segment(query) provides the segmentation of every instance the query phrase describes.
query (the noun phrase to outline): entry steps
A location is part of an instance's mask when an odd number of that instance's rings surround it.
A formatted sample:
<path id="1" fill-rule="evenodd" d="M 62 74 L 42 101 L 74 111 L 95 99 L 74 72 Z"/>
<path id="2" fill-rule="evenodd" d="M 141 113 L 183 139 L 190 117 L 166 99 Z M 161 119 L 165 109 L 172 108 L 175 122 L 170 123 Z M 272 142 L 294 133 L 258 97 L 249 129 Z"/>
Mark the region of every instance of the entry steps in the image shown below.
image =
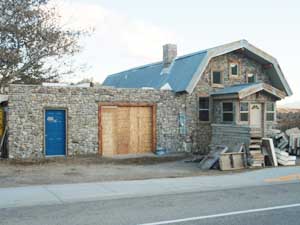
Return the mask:
<path id="1" fill-rule="evenodd" d="M 262 153 L 262 136 L 258 135 L 252 135 L 250 141 L 249 149 L 249 153 L 250 159 L 251 167 L 264 167 L 265 165 L 264 155 Z"/>

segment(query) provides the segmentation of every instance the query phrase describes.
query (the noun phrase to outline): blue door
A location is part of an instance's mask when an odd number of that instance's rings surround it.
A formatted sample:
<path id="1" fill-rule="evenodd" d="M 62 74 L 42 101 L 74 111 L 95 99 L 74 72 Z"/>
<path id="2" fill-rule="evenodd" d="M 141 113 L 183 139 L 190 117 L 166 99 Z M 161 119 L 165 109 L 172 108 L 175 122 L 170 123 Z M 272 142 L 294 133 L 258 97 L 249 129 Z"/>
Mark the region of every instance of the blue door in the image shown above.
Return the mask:
<path id="1" fill-rule="evenodd" d="M 45 115 L 45 150 L 46 156 L 56 156 L 65 155 L 66 151 L 66 119 L 65 110 L 46 110 Z"/>

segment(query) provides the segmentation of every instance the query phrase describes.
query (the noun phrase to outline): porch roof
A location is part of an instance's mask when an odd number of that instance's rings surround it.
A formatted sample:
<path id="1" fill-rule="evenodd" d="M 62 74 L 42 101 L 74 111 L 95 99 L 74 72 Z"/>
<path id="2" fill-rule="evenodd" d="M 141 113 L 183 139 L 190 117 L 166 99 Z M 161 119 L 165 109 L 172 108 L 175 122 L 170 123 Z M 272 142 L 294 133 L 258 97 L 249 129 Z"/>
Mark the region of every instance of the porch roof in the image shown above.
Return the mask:
<path id="1" fill-rule="evenodd" d="M 248 96 L 258 92 L 260 91 L 264 91 L 274 96 L 279 99 L 283 99 L 287 95 L 285 93 L 270 85 L 265 83 L 246 83 L 248 84 L 243 84 L 235 85 L 223 88 L 211 93 L 211 96 L 215 98 L 225 98 L 229 97 L 242 99 Z"/>

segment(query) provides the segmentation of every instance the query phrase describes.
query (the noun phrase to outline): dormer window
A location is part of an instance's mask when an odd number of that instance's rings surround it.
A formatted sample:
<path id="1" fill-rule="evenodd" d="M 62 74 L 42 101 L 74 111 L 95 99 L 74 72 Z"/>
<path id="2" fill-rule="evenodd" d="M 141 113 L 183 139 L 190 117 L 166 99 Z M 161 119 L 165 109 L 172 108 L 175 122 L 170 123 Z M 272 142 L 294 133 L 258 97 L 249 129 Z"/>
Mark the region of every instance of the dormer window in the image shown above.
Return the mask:
<path id="1" fill-rule="evenodd" d="M 222 79 L 222 75 L 221 71 L 212 71 L 212 84 L 221 84 L 223 83 Z"/>
<path id="2" fill-rule="evenodd" d="M 239 72 L 239 67 L 238 63 L 230 63 L 230 75 L 234 76 L 238 76 Z"/>
<path id="3" fill-rule="evenodd" d="M 253 74 L 247 74 L 247 82 L 250 83 L 255 83 L 256 81 L 256 76 Z"/>

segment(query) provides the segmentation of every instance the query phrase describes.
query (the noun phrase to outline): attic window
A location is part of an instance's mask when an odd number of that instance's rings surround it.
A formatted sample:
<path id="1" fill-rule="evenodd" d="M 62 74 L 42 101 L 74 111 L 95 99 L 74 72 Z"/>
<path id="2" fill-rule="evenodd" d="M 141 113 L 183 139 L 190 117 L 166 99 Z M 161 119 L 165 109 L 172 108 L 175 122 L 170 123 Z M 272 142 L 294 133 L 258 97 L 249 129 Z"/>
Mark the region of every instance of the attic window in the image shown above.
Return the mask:
<path id="1" fill-rule="evenodd" d="M 222 73 L 219 71 L 213 71 L 212 74 L 212 84 L 222 84 Z"/>
<path id="2" fill-rule="evenodd" d="M 250 83 L 255 83 L 256 81 L 256 76 L 253 74 L 247 74 L 247 82 Z"/>
<path id="3" fill-rule="evenodd" d="M 230 75 L 234 76 L 238 76 L 239 71 L 238 64 L 239 63 L 230 63 Z"/>

